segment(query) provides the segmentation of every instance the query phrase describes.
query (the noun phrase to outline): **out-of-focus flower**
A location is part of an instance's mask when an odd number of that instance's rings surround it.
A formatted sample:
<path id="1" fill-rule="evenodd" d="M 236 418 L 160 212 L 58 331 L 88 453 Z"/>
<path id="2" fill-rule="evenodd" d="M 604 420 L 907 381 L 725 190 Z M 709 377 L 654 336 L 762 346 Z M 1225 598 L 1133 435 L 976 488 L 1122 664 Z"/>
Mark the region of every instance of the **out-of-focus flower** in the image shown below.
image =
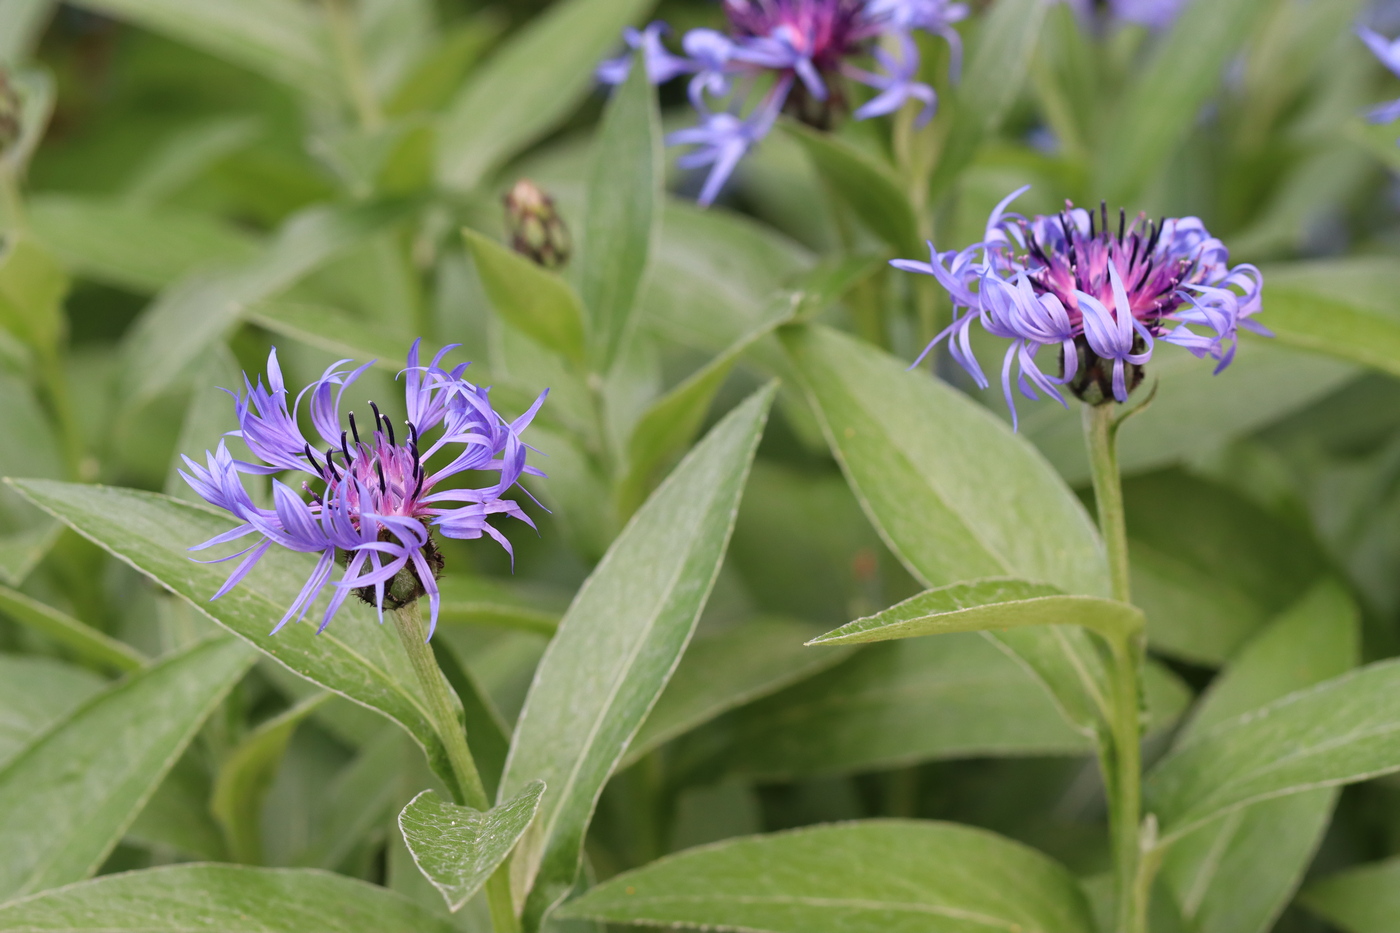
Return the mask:
<path id="1" fill-rule="evenodd" d="M 1400 39 L 1392 41 L 1364 26 L 1358 26 L 1356 30 L 1358 35 L 1385 67 L 1400 78 Z M 1400 99 L 1374 107 L 1367 114 L 1367 119 L 1373 123 L 1388 123 L 1400 118 Z"/>
<path id="2" fill-rule="evenodd" d="M 506 224 L 513 250 L 546 268 L 555 269 L 566 264 L 571 255 L 572 241 L 568 229 L 550 196 L 530 180 L 522 178 L 516 182 L 503 198 Z"/>
<path id="3" fill-rule="evenodd" d="M 667 143 L 699 147 L 682 164 L 711 167 L 699 199 L 702 204 L 711 204 L 744 154 L 770 131 L 778 113 L 785 111 L 812 125 L 826 129 L 845 104 L 842 82 L 848 80 L 874 88 L 877 96 L 855 110 L 854 117 L 864 119 L 893 113 L 912 98 L 924 104 L 919 120 L 925 124 L 932 117 L 937 100 L 933 88 L 917 80 L 921 62 L 913 31 L 942 35 L 953 47 L 952 72 L 956 78 L 962 45 L 953 24 L 967 17 L 968 5 L 944 0 L 723 0 L 729 27 L 728 34 L 709 29 L 693 29 L 681 39 L 684 58 L 667 51 L 661 41 L 665 24 L 653 23 L 641 32 L 630 30 L 623 37 L 630 50 L 643 49 L 649 78 L 656 84 L 689 73 L 688 92 L 701 121 L 696 127 L 671 134 Z M 604 83 L 617 83 L 627 76 L 631 59 L 629 55 L 602 63 L 597 74 Z M 857 60 L 872 59 L 877 70 L 858 67 Z"/>
<path id="4" fill-rule="evenodd" d="M 1171 26 L 1179 16 L 1185 4 L 1185 0 L 1065 0 L 1082 19 L 1091 22 L 1105 15 L 1114 22 L 1139 24 L 1153 30 L 1163 30 Z"/>
<path id="5" fill-rule="evenodd" d="M 1012 383 L 1030 400 L 1043 395 L 1065 403 L 1058 387 L 1063 386 L 1088 403 L 1123 402 L 1139 383 L 1157 340 L 1179 345 L 1197 356 L 1217 360 L 1216 373 L 1233 360 L 1239 327 L 1268 335 L 1251 317 L 1261 309 L 1262 276 L 1252 264 L 1229 266 L 1227 249 L 1194 217 L 1149 221 L 1141 215 L 1130 223 L 1122 210 L 1112 218 L 1103 204 L 1096 213 L 1067 205 L 1061 214 L 1028 218 L 1008 211 L 1011 201 L 1027 189 L 1021 188 L 996 206 L 981 241 L 959 252 L 938 253 L 930 242 L 930 261 L 892 260 L 897 269 L 934 276 L 956 305 L 953 323 L 923 350 L 919 361 L 946 337 L 953 357 L 983 389 L 990 385 L 971 349 L 969 331 L 975 320 L 992 335 L 1012 341 L 1003 360 L 1002 383 L 1006 400 L 1016 420 Z M 1052 365 L 1046 369 L 1037 356 L 1047 349 Z"/>
<path id="6" fill-rule="evenodd" d="M 443 562 L 433 540 L 434 529 L 446 537 L 468 539 L 489 535 L 510 552 L 509 540 L 486 521 L 490 515 L 507 514 L 534 526 L 516 502 L 501 497 L 525 474 L 544 475 L 525 464 L 526 446 L 520 437 L 545 399 L 544 392 L 521 417 L 508 422 L 492 408 L 486 390 L 464 380 L 465 362 L 447 370 L 439 366 L 444 355 L 457 345 L 445 347 L 426 365 L 419 365 L 419 341 L 414 341 L 404 372 L 407 416 L 405 437 L 398 439 L 391 421 L 370 401 L 374 425 L 363 435 L 351 411 L 347 431 L 341 429 L 340 402 L 345 391 L 372 363 L 347 371 L 348 359 L 337 362 L 298 395 L 291 410 L 274 347 L 268 358 L 266 386 L 245 381 L 244 393 L 234 395 L 239 436 L 260 462 L 235 461 L 222 441 L 203 466 L 185 456 L 182 476 L 203 499 L 233 514 L 241 524 L 190 549 L 199 550 L 256 535 L 254 544 L 223 560 L 243 558 L 211 600 L 233 589 L 273 545 L 320 556 L 314 571 L 273 631 L 302 616 L 329 584 L 333 590 L 318 630 L 323 630 L 353 591 L 380 610 L 399 608 L 426 594 L 430 603 L 429 638 L 435 626 L 441 601 L 436 579 Z M 275 474 L 289 471 L 310 474 L 300 493 L 274 478 L 272 510 L 256 506 L 243 485 L 240 474 Z M 478 488 L 438 488 L 444 481 L 469 471 L 498 472 L 498 481 Z M 320 455 L 304 437 L 296 420 L 301 399 L 308 397 L 309 418 L 325 449 Z M 331 581 L 338 554 L 346 568 L 340 579 Z M 434 470 L 427 465 L 434 457 L 443 462 Z"/>

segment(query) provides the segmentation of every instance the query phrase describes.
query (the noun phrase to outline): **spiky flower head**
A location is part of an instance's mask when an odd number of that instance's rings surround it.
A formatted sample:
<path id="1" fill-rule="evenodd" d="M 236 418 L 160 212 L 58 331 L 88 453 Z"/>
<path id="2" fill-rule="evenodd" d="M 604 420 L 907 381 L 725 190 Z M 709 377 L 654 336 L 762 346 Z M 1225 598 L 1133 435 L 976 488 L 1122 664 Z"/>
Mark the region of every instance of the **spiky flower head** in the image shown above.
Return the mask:
<path id="1" fill-rule="evenodd" d="M 673 54 L 662 41 L 667 25 L 656 21 L 643 30 L 628 29 L 623 37 L 630 50 L 641 50 L 649 80 L 658 84 L 689 74 L 689 98 L 699 117 L 698 125 L 667 137 L 670 144 L 696 147 L 679 161 L 683 168 L 711 167 L 699 199 L 702 204 L 711 204 L 742 157 L 770 131 L 778 115 L 784 111 L 809 124 L 825 130 L 846 107 L 845 82 L 871 87 L 877 93 L 853 112 L 858 120 L 896 113 L 909 99 L 921 102 L 920 126 L 932 118 L 938 100 L 932 87 L 917 80 L 921 57 L 912 33 L 922 31 L 943 36 L 953 48 L 952 73 L 957 77 L 962 45 L 953 25 L 968 15 L 968 5 L 947 0 L 722 0 L 729 30 L 692 29 L 680 40 L 684 55 Z M 614 84 L 626 79 L 631 63 L 631 54 L 602 63 L 597 72 L 601 81 Z M 877 66 L 873 72 L 857 65 L 868 58 Z"/>
<path id="2" fill-rule="evenodd" d="M 919 361 L 947 337 L 951 354 L 982 389 L 990 385 L 971 349 L 969 330 L 976 320 L 992 335 L 1011 341 L 1002 365 L 1003 392 L 1016 421 L 1012 376 L 1023 396 L 1034 400 L 1042 394 L 1064 404 L 1061 385 L 1087 403 L 1124 402 L 1140 381 L 1157 341 L 1177 344 L 1197 356 L 1217 360 L 1216 373 L 1233 360 L 1239 327 L 1268 335 L 1251 317 L 1261 309 L 1262 277 L 1253 265 L 1229 266 L 1228 250 L 1196 218 L 1128 219 L 1125 212 L 1087 211 L 1068 203 L 1060 214 L 1027 218 L 1006 210 L 1025 187 L 998 203 L 987 224 L 984 240 L 958 252 L 939 253 L 930 242 L 930 261 L 892 260 L 897 269 L 934 276 L 955 302 L 955 321 L 920 354 Z M 1037 355 L 1047 350 L 1051 365 Z"/>
<path id="3" fill-rule="evenodd" d="M 516 182 L 503 198 L 507 231 L 514 251 L 529 258 L 537 264 L 548 269 L 558 269 L 568 262 L 572 248 L 571 236 L 551 197 L 531 180 L 523 178 Z"/>
<path id="4" fill-rule="evenodd" d="M 503 498 L 523 474 L 544 475 L 526 464 L 526 445 L 520 437 L 545 399 L 546 391 L 518 418 L 509 422 L 493 409 L 486 390 L 463 379 L 466 362 L 445 370 L 440 363 L 454 345 L 442 348 L 427 365 L 419 365 L 420 341 L 414 341 L 404 370 L 406 419 L 400 432 L 374 402 L 368 403 L 373 418 L 340 417 L 341 396 L 373 362 L 348 370 L 349 359 L 338 361 L 298 394 L 291 408 L 275 348 L 269 354 L 265 384 L 244 379 L 244 392 L 233 394 L 239 428 L 229 434 L 242 439 L 258 462 L 236 461 L 222 441 L 203 466 L 185 456 L 182 476 L 203 499 L 233 514 L 241 524 L 190 549 L 196 551 L 255 535 L 254 544 L 217 562 L 243 558 L 211 600 L 219 598 L 237 585 L 273 546 L 320 555 L 314 571 L 273 632 L 295 618 L 299 621 L 329 584 L 332 592 L 318 631 L 325 628 L 352 592 L 382 610 L 396 609 L 426 594 L 430 604 L 429 638 L 436 623 L 441 599 L 436 581 L 443 565 L 433 535 L 470 540 L 487 534 L 511 552 L 509 540 L 487 521 L 492 515 L 507 515 L 534 525 L 515 501 Z M 304 473 L 300 491 L 274 477 L 272 509 L 256 506 L 240 479 L 243 474 L 270 475 Z M 474 488 L 445 481 L 475 471 L 498 473 L 498 481 Z M 297 423 L 303 398 L 322 452 L 306 439 Z M 338 559 L 346 567 L 339 580 L 331 580 Z"/>
<path id="5" fill-rule="evenodd" d="M 1400 39 L 1392 41 L 1364 26 L 1357 26 L 1357 33 L 1375 56 L 1392 73 L 1400 78 Z M 1400 118 L 1400 99 L 1376 106 L 1367 112 L 1367 117 L 1370 122 L 1379 124 L 1392 122 Z"/>

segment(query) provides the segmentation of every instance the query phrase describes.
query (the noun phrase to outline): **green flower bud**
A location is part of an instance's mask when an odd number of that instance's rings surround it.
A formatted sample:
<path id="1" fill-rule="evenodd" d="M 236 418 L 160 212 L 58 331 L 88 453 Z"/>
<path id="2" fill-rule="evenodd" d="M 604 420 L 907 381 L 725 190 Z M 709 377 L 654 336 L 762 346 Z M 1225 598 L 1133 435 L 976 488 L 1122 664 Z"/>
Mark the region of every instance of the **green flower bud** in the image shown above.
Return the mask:
<path id="1" fill-rule="evenodd" d="M 551 197 L 528 179 L 519 179 L 504 197 L 506 224 L 513 249 L 543 267 L 554 270 L 568 263 L 572 246 L 570 234 Z"/>

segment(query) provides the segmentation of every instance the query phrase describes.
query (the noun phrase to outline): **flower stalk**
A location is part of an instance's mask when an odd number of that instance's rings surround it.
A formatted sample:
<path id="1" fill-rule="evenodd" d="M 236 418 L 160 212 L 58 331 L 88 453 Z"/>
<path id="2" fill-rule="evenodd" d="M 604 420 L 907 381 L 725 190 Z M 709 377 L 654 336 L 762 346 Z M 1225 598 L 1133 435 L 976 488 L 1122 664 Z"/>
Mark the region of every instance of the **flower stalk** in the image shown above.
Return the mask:
<path id="1" fill-rule="evenodd" d="M 1145 646 L 1142 633 L 1110 639 L 1112 688 L 1111 718 L 1108 734 L 1100 739 L 1100 758 L 1108 804 L 1116 899 L 1115 929 L 1127 933 L 1145 933 L 1152 872 L 1142 846 L 1141 713 L 1141 676 Z M 1116 447 L 1117 432 L 1121 421 L 1112 402 L 1083 407 L 1083 424 L 1090 463 L 1098 520 L 1108 559 L 1112 597 L 1120 602 L 1131 603 L 1129 562 L 1122 490 Z"/>
<path id="2" fill-rule="evenodd" d="M 482 812 L 490 810 L 490 801 L 467 742 L 465 728 L 454 709 L 449 686 L 438 665 L 423 624 L 417 600 L 413 599 L 390 613 L 423 694 L 433 726 L 443 743 L 454 778 L 453 795 L 459 803 Z M 487 882 L 486 891 L 494 933 L 519 933 L 520 927 L 511 896 L 508 858 Z"/>

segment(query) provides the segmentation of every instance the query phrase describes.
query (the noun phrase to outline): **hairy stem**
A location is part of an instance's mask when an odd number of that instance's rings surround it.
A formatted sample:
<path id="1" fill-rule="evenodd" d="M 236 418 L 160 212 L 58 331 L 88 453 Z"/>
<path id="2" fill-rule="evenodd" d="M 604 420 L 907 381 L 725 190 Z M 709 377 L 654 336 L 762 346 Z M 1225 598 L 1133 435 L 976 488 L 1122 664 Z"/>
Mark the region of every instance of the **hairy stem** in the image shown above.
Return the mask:
<path id="1" fill-rule="evenodd" d="M 400 639 L 408 655 L 416 677 L 422 689 L 435 730 L 443 742 L 455 781 L 452 790 L 457 802 L 483 812 L 490 809 L 490 802 L 466 740 L 466 733 L 452 703 L 451 688 L 439 668 L 423 627 L 418 602 L 414 600 L 401 608 L 391 612 Z M 519 921 L 515 913 L 509 883 L 509 859 L 488 880 L 486 891 L 495 933 L 520 933 Z"/>
<path id="2" fill-rule="evenodd" d="M 1101 739 L 1100 759 L 1108 798 L 1116 896 L 1116 930 L 1125 933 L 1146 933 L 1146 917 L 1152 878 L 1144 877 L 1141 838 L 1141 763 L 1140 680 L 1145 648 L 1141 634 L 1111 640 L 1112 695 L 1110 733 Z M 1109 404 L 1084 406 L 1083 421 L 1093 480 L 1099 525 L 1107 553 L 1113 599 L 1131 602 L 1128 552 L 1122 491 L 1116 448 L 1116 405 Z"/>

